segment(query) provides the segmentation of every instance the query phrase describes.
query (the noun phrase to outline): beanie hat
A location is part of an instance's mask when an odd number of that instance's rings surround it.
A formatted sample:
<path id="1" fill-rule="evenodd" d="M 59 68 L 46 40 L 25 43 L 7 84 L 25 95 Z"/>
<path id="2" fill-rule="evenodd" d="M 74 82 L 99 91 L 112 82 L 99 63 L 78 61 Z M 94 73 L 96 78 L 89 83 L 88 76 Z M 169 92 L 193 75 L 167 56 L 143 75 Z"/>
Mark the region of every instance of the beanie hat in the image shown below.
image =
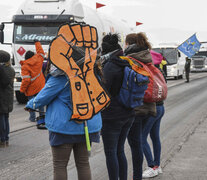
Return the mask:
<path id="1" fill-rule="evenodd" d="M 120 39 L 118 34 L 112 34 L 110 33 L 105 36 L 103 38 L 101 46 L 102 46 L 102 55 L 106 54 L 113 51 L 118 50 L 116 49 L 122 50 L 121 46 L 117 43 L 121 40 Z"/>
<path id="2" fill-rule="evenodd" d="M 33 55 L 34 57 L 34 52 L 33 52 L 29 50 L 29 51 L 26 52 L 25 56 L 25 60 L 31 58 Z"/>
<path id="3" fill-rule="evenodd" d="M 3 63 L 10 61 L 10 54 L 7 52 L 3 50 L 0 50 L 0 62 Z"/>

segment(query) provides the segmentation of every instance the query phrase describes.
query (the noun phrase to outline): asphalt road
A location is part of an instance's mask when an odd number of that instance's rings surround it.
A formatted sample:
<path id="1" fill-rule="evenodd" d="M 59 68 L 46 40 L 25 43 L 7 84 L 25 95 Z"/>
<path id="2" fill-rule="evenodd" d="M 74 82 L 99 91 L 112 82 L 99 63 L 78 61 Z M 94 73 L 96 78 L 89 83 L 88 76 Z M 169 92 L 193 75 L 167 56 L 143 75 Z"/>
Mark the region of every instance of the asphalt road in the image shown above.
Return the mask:
<path id="1" fill-rule="evenodd" d="M 43 130 L 37 130 L 33 123 L 28 122 L 28 114 L 23 109 L 24 105 L 20 105 L 14 102 L 14 110 L 11 114 L 10 119 L 11 123 L 10 146 L 4 149 L 0 149 L 0 180 L 48 180 L 52 179 L 52 160 L 50 147 L 48 141 L 48 132 Z M 191 74 L 192 81 L 189 83 L 184 83 L 184 80 L 169 80 L 168 85 L 169 89 L 168 93 L 168 97 L 165 103 L 165 114 L 162 120 L 161 127 L 162 155 L 161 166 L 165 169 L 184 143 L 188 142 L 188 137 L 193 133 L 195 129 L 207 116 L 206 105 L 207 107 L 207 73 L 196 74 Z M 108 179 L 102 142 L 98 144 L 93 144 L 92 151 L 92 155 L 90 158 L 91 167 L 94 180 L 104 180 Z M 69 179 L 73 180 L 77 179 L 75 166 L 72 156 L 68 168 L 68 175 Z M 126 145 L 126 152 L 128 161 L 129 175 L 129 179 L 132 180 L 132 172 L 131 155 L 127 142 Z M 161 179 L 166 180 L 166 176 L 162 176 L 154 179 Z"/>

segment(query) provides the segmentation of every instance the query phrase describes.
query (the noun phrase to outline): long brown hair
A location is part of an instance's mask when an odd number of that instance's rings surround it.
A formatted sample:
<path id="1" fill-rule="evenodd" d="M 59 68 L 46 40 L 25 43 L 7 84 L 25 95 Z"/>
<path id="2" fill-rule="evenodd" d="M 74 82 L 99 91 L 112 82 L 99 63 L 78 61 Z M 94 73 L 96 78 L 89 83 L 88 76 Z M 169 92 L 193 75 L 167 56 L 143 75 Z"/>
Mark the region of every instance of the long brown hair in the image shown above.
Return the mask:
<path id="1" fill-rule="evenodd" d="M 130 45 L 135 44 L 140 48 L 146 48 L 151 50 L 152 48 L 152 47 L 145 33 L 143 32 L 139 32 L 141 33 L 132 33 L 127 35 L 126 38 L 125 42 Z"/>

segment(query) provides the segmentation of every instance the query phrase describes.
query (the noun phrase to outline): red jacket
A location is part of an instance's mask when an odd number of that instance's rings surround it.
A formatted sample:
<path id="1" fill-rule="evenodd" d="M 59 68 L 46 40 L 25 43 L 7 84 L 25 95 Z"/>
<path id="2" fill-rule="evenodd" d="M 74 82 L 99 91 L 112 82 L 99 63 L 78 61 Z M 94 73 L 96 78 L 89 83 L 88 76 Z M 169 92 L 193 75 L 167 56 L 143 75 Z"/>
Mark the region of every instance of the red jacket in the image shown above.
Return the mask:
<path id="1" fill-rule="evenodd" d="M 35 44 L 36 50 L 36 54 L 30 58 L 23 61 L 20 61 L 21 67 L 22 82 L 21 84 L 20 91 L 24 93 L 27 96 L 32 96 L 36 94 L 43 88 L 45 84 L 45 80 L 44 76 L 42 72 L 42 68 L 44 57 L 44 52 L 43 50 L 40 42 L 36 42 Z"/>

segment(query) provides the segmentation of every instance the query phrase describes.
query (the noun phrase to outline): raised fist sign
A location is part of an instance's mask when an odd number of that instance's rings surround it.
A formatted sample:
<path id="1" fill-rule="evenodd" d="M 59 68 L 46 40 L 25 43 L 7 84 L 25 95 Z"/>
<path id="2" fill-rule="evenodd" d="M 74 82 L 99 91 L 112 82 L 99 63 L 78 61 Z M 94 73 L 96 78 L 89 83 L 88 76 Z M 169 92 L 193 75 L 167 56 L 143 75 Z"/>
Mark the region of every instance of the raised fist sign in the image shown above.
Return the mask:
<path id="1" fill-rule="evenodd" d="M 85 25 L 77 23 L 75 24 L 65 24 L 60 27 L 58 33 L 57 37 L 51 42 L 50 47 L 49 54 L 49 58 L 54 65 L 65 72 L 69 78 L 70 85 L 71 89 L 71 97 L 73 109 L 73 113 L 70 119 L 77 120 L 87 120 L 92 118 L 92 116 L 102 110 L 110 101 L 109 97 L 106 93 L 98 80 L 94 71 L 94 65 L 97 57 L 98 37 L 96 28 L 89 25 Z"/>

